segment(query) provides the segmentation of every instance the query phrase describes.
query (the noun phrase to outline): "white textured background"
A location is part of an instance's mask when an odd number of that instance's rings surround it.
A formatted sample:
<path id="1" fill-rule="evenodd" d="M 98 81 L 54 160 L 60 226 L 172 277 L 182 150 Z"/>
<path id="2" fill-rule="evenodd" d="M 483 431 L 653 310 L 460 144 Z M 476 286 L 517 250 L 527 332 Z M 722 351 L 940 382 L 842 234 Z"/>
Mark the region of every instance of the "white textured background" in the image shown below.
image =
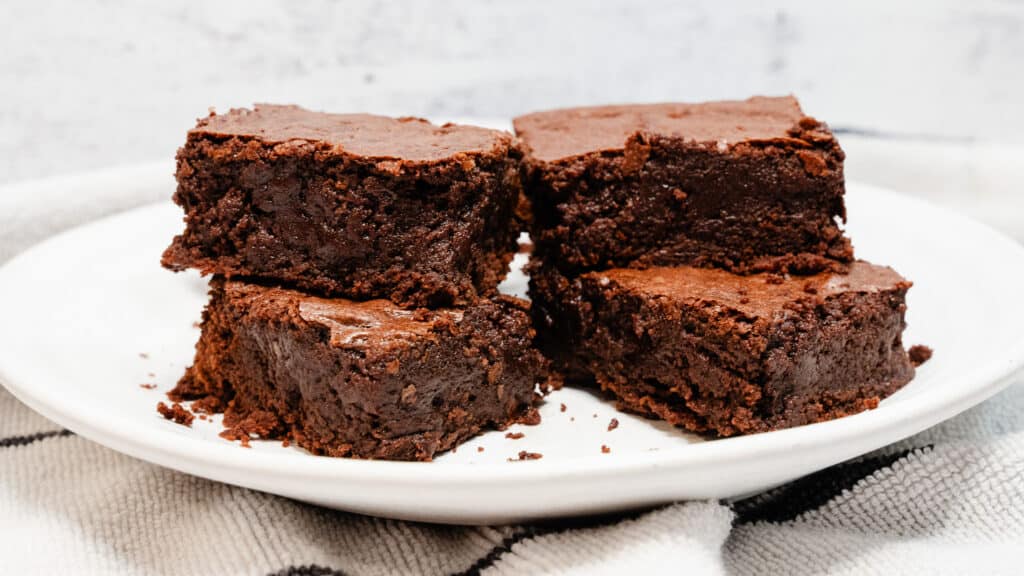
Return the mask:
<path id="1" fill-rule="evenodd" d="M 1024 6 L 1021 0 L 825 2 L 802 0 L 778 3 L 690 1 L 463 1 L 403 2 L 383 0 L 356 2 L 238 0 L 221 2 L 97 0 L 0 3 L 0 183 L 172 156 L 188 127 L 212 105 L 222 109 L 258 101 L 291 102 L 329 111 L 374 111 L 448 118 L 499 118 L 547 107 L 609 102 L 738 98 L 757 93 L 796 93 L 807 111 L 836 127 L 886 137 L 881 148 L 847 133 L 840 139 L 850 154 L 847 174 L 867 181 L 923 191 L 1007 228 L 1005 205 L 977 206 L 989 196 L 1019 197 L 1003 180 L 992 193 L 988 152 L 1003 156 L 998 165 L 1019 163 L 1021 148 L 1004 149 L 1006 143 L 1024 144 Z M 910 141 L 936 144 L 940 159 L 899 155 Z"/>
<path id="2" fill-rule="evenodd" d="M 612 101 L 691 100 L 795 92 L 807 110 L 839 127 L 964 138 L 1021 139 L 1024 117 L 1024 2 L 991 0 L 976 2 L 785 2 L 769 8 L 768 3 L 577 1 L 294 2 L 245 1 L 213 2 L 103 0 L 3 2 L 0 21 L 0 180 L 10 180 L 171 155 L 187 127 L 210 106 L 247 105 L 255 100 L 289 102 L 336 111 L 367 110 L 438 116 L 506 116 L 546 107 Z"/>

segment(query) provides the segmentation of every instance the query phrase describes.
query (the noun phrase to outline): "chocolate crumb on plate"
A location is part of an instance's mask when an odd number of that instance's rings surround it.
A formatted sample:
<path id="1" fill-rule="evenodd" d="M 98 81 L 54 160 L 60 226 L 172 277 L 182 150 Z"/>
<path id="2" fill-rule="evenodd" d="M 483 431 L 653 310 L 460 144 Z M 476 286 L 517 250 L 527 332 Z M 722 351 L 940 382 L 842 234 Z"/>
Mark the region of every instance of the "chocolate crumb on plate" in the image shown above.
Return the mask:
<path id="1" fill-rule="evenodd" d="M 566 404 L 562 403 L 560 405 L 560 411 L 564 413 L 564 411 L 565 413 L 567 408 Z"/>
<path id="2" fill-rule="evenodd" d="M 251 448 L 250 437 L 248 434 L 240 432 L 234 429 L 226 429 L 219 433 L 219 436 L 230 441 L 239 441 L 242 447 L 247 448 Z"/>
<path id="3" fill-rule="evenodd" d="M 234 414 L 226 414 L 224 421 L 226 428 L 219 434 L 222 438 L 232 441 L 238 440 L 243 447 L 249 448 L 252 437 L 267 438 L 274 436 L 277 431 L 278 421 L 274 414 L 266 411 L 255 410 L 241 418 Z"/>
<path id="4" fill-rule="evenodd" d="M 482 446 L 478 446 L 477 448 L 477 452 L 484 452 L 485 448 Z"/>
<path id="5" fill-rule="evenodd" d="M 508 461 L 516 461 L 535 460 L 543 458 L 543 454 L 534 452 L 530 452 L 523 450 L 518 453 L 518 458 L 509 458 Z"/>
<path id="6" fill-rule="evenodd" d="M 607 454 L 611 452 L 611 448 L 606 445 L 602 445 L 601 448 L 601 452 L 605 454 Z"/>
<path id="7" fill-rule="evenodd" d="M 612 431 L 618 427 L 619 426 L 619 422 L 616 418 L 612 418 L 609 423 L 608 426 L 608 431 Z"/>
<path id="8" fill-rule="evenodd" d="M 909 348 L 908 353 L 909 358 L 914 367 L 918 367 L 928 361 L 933 356 L 933 351 L 930 347 L 922 345 L 914 345 Z"/>
<path id="9" fill-rule="evenodd" d="M 142 383 L 144 384 L 139 384 L 139 387 L 146 390 L 152 390 L 157 388 L 157 384 L 147 383 Z"/>
<path id="10" fill-rule="evenodd" d="M 193 412 L 198 413 L 215 414 L 224 411 L 223 404 L 220 398 L 213 396 L 207 396 L 194 401 L 192 403 L 190 407 Z"/>
<path id="11" fill-rule="evenodd" d="M 167 406 L 164 402 L 158 402 L 156 409 L 161 416 L 178 424 L 190 427 L 194 419 L 194 415 L 186 409 L 179 403 L 175 402 L 171 406 Z"/>
<path id="12" fill-rule="evenodd" d="M 509 432 L 505 434 L 505 438 L 515 440 L 521 439 L 521 438 L 525 437 L 525 434 L 521 432 Z"/>

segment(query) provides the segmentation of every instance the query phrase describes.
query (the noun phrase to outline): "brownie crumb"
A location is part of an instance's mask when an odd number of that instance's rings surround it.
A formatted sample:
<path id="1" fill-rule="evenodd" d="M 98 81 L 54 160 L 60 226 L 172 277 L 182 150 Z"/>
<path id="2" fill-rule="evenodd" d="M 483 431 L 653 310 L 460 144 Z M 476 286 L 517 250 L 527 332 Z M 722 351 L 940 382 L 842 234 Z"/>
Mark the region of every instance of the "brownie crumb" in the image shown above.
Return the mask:
<path id="1" fill-rule="evenodd" d="M 601 448 L 601 452 L 605 454 L 607 454 L 611 452 L 611 448 L 606 445 L 602 445 Z"/>
<path id="2" fill-rule="evenodd" d="M 922 345 L 912 345 L 908 351 L 909 358 L 912 364 L 916 367 L 918 367 L 928 361 L 933 356 L 933 351 L 930 347 Z"/>
<path id="3" fill-rule="evenodd" d="M 243 447 L 250 448 L 250 441 L 253 437 L 270 438 L 277 429 L 279 423 L 277 417 L 270 412 L 255 410 L 242 419 L 234 422 L 225 422 L 227 428 L 219 434 L 222 438 L 232 441 L 238 440 Z"/>
<path id="4" fill-rule="evenodd" d="M 615 429 L 619 426 L 619 422 L 616 418 L 612 418 L 609 423 L 608 426 L 607 430 L 609 431 L 613 431 Z"/>
<path id="5" fill-rule="evenodd" d="M 286 448 L 290 447 L 291 443 L 290 439 L 286 438 L 282 439 L 282 447 Z"/>
<path id="6" fill-rule="evenodd" d="M 223 403 L 219 397 L 211 395 L 198 399 L 191 404 L 191 410 L 197 413 L 216 414 L 224 411 Z"/>
<path id="7" fill-rule="evenodd" d="M 539 411 L 535 408 L 532 407 L 523 412 L 523 414 L 513 423 L 517 423 L 531 426 L 540 424 L 541 418 Z"/>
<path id="8" fill-rule="evenodd" d="M 509 458 L 508 461 L 516 461 L 535 460 L 540 459 L 544 456 L 540 453 L 530 452 L 523 450 L 518 453 L 518 458 Z"/>
<path id="9" fill-rule="evenodd" d="M 521 432 L 509 432 L 505 434 L 505 438 L 509 439 L 516 440 L 523 438 L 525 434 Z"/>
<path id="10" fill-rule="evenodd" d="M 147 383 L 142 383 L 144 384 L 139 384 L 139 387 L 148 390 L 152 390 L 157 388 L 157 384 Z"/>
<path id="11" fill-rule="evenodd" d="M 243 431 L 233 428 L 229 428 L 220 432 L 219 436 L 230 441 L 240 441 L 242 447 L 249 448 L 250 446 L 250 436 Z"/>
<path id="12" fill-rule="evenodd" d="M 565 404 L 561 402 L 560 407 L 560 412 L 566 412 L 567 408 Z"/>
<path id="13" fill-rule="evenodd" d="M 477 448 L 477 452 L 484 452 L 485 448 L 482 446 L 478 446 Z"/>
<path id="14" fill-rule="evenodd" d="M 204 421 L 209 419 L 207 415 L 205 414 L 199 414 L 198 416 L 200 420 L 204 420 Z"/>
<path id="15" fill-rule="evenodd" d="M 158 402 L 156 409 L 165 419 L 170 420 L 178 424 L 190 427 L 194 419 L 194 415 L 186 409 L 179 403 L 175 402 L 169 407 L 163 402 Z"/>
<path id="16" fill-rule="evenodd" d="M 192 324 L 192 327 L 196 329 L 200 329 L 201 327 L 201 326 L 200 322 L 196 321 L 195 320 Z"/>

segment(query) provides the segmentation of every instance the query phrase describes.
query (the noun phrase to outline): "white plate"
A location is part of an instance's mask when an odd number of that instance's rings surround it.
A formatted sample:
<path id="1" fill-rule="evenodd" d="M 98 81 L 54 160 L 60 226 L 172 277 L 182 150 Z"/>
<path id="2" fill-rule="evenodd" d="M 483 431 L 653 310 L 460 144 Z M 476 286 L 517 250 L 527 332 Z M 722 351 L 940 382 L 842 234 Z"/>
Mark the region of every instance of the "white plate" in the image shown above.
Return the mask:
<path id="1" fill-rule="evenodd" d="M 910 294 L 906 342 L 932 345 L 936 354 L 912 383 L 872 411 L 826 423 L 739 438 L 703 441 L 660 424 L 617 412 L 612 405 L 582 391 L 564 389 L 548 397 L 540 427 L 517 427 L 526 437 L 515 441 L 492 431 L 427 464 L 319 458 L 268 440 L 246 449 L 217 437 L 219 423 L 197 420 L 190 429 L 159 418 L 153 408 L 189 364 L 198 332 L 193 326 L 205 301 L 205 283 L 194 274 L 174 274 L 159 267 L 159 255 L 181 224 L 181 211 L 169 203 L 133 210 L 57 236 L 13 259 L 0 272 L 0 379 L 18 397 L 39 412 L 83 436 L 130 455 L 196 475 L 346 510 L 391 517 L 451 523 L 490 523 L 633 508 L 676 500 L 732 497 L 770 487 L 890 443 L 947 419 L 997 392 L 1024 360 L 1024 299 L 1024 247 L 955 214 L 894 193 L 851 183 L 848 187 L 849 230 L 861 258 L 892 265 L 916 283 Z M 510 463 L 507 459 L 523 449 L 544 454 L 541 460 Z M 84 179 L 69 194 L 89 194 L 91 181 Z M 613 416 L 622 423 L 614 432 L 606 429 Z M 158 391 L 139 388 L 145 382 L 156 382 Z M 174 183 L 167 177 L 167 196 Z"/>

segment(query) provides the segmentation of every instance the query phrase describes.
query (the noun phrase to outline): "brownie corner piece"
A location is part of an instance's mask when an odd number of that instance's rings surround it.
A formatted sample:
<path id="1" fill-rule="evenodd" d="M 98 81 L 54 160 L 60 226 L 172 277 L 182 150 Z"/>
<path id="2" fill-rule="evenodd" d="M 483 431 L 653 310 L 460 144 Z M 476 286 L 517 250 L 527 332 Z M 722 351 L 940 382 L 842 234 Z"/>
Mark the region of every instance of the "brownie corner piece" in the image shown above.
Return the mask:
<path id="1" fill-rule="evenodd" d="M 269 280 L 323 295 L 362 299 L 386 298 L 403 305 L 439 307 L 464 304 L 495 292 L 516 249 L 518 230 L 514 215 L 521 192 L 519 170 L 522 153 L 511 133 L 469 126 L 437 125 L 415 118 L 393 118 L 362 114 L 332 114 L 313 112 L 293 106 L 257 105 L 253 110 L 237 109 L 200 120 L 178 153 L 174 201 L 184 208 L 186 228 L 163 254 L 162 264 L 171 269 L 197 268 L 204 273 Z"/>
<path id="2" fill-rule="evenodd" d="M 806 116 L 792 96 L 694 104 L 662 104 L 607 106 L 546 111 L 518 117 L 513 123 L 527 153 L 525 187 L 534 209 L 531 235 L 539 256 L 568 275 L 606 268 L 690 265 L 721 268 L 740 273 L 778 271 L 808 274 L 827 269 L 842 270 L 853 260 L 853 248 L 838 223 L 845 218 L 843 165 L 844 153 L 826 125 Z"/>
<path id="3" fill-rule="evenodd" d="M 171 394 L 173 400 L 195 400 L 207 411 L 224 411 L 227 438 L 248 440 L 250 436 L 286 439 L 315 454 L 373 459 L 428 460 L 487 429 L 540 421 L 536 406 L 550 379 L 547 361 L 533 347 L 533 331 L 523 303 L 511 298 L 478 299 L 474 304 L 461 309 L 406 310 L 386 300 L 356 302 L 338 298 L 321 298 L 282 288 L 267 287 L 215 278 L 211 284 L 211 299 L 206 309 L 194 362 Z"/>
<path id="4" fill-rule="evenodd" d="M 725 436 L 774 430 L 836 418 L 869 409 L 911 380 L 915 372 L 902 343 L 906 293 L 911 284 L 891 269 L 858 261 L 852 264 L 847 274 L 824 272 L 812 276 L 787 278 L 773 274 L 737 275 L 718 270 L 687 267 L 612 270 L 586 273 L 572 280 L 551 269 L 537 269 L 530 285 L 535 317 L 543 348 L 570 378 L 594 380 L 625 409 L 664 420 L 693 432 Z"/>

